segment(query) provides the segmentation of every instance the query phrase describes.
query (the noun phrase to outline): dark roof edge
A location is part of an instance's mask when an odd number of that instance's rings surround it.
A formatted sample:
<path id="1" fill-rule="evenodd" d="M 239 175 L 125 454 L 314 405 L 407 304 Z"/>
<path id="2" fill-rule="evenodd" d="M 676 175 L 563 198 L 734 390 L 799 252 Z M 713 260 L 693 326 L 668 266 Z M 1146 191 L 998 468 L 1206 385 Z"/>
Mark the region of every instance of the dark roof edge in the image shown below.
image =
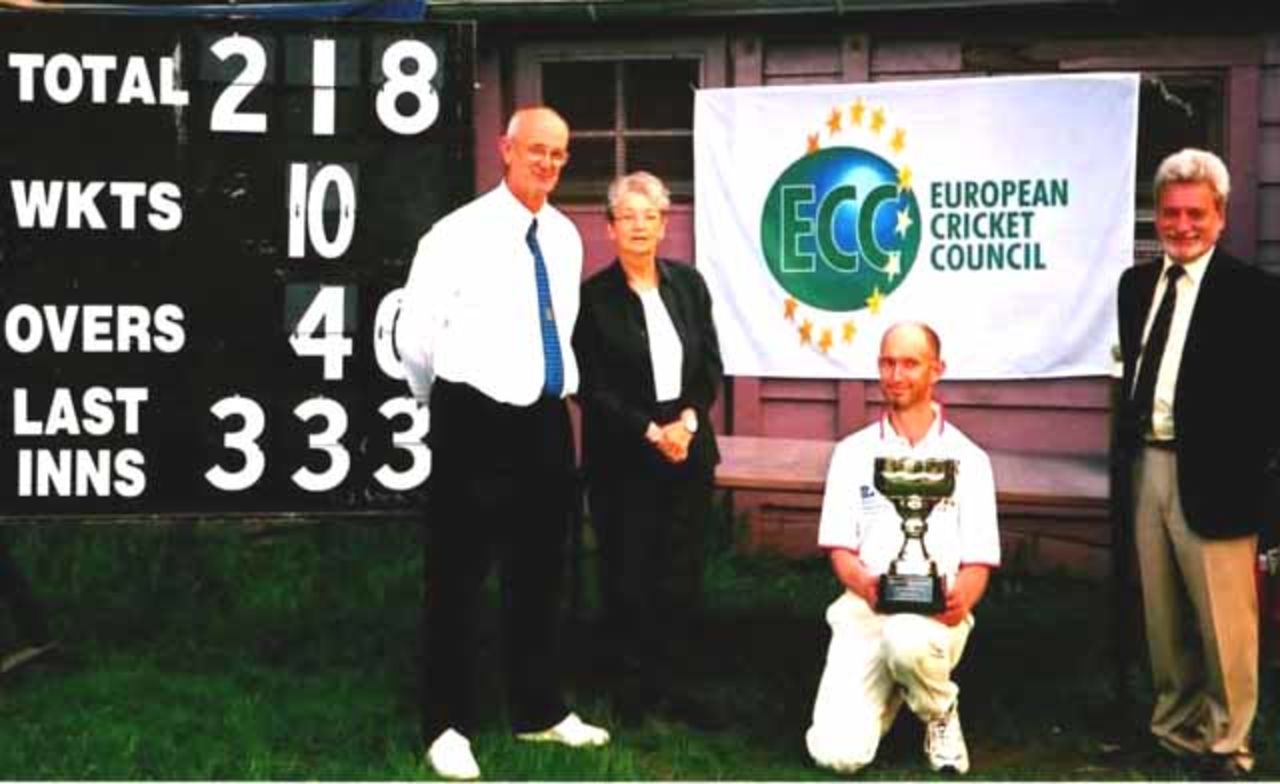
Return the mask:
<path id="1" fill-rule="evenodd" d="M 428 0 L 427 19 L 517 22 L 557 21 L 594 22 L 663 18 L 705 18 L 819 15 L 834 16 L 901 11 L 971 10 L 1035 6 L 1116 6 L 1123 0 L 703 0 L 692 2 L 685 0 L 522 0 Z"/>

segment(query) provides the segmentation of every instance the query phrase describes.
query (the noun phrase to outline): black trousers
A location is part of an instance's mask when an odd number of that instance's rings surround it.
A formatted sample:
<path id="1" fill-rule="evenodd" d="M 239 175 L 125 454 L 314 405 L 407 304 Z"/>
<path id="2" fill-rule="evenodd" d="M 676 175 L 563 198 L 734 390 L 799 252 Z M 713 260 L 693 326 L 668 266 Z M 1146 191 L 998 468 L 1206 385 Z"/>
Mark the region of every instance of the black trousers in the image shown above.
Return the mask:
<path id="1" fill-rule="evenodd" d="M 601 587 L 604 613 L 603 665 L 635 688 L 646 689 L 651 684 L 668 682 L 677 676 L 701 602 L 712 484 L 709 474 L 661 467 L 646 471 L 608 471 L 592 476 L 589 488 L 590 511 L 599 546 Z"/>
<path id="2" fill-rule="evenodd" d="M 48 642 L 49 634 L 43 611 L 33 594 L 28 583 L 12 558 L 5 542 L 0 538 L 0 600 L 10 607 L 15 627 L 21 642 L 28 644 L 37 645 Z"/>
<path id="3" fill-rule="evenodd" d="M 427 744 L 449 727 L 469 736 L 478 729 L 477 701 L 479 633 L 483 583 L 496 562 L 500 568 L 503 657 L 511 724 L 514 732 L 541 730 L 566 716 L 557 667 L 566 539 L 575 491 L 572 438 L 566 406 L 562 400 L 542 400 L 526 408 L 496 402 L 469 386 L 437 379 L 431 397 L 432 428 L 428 440 L 434 461 L 426 501 L 424 642 L 420 698 L 423 738 Z"/>

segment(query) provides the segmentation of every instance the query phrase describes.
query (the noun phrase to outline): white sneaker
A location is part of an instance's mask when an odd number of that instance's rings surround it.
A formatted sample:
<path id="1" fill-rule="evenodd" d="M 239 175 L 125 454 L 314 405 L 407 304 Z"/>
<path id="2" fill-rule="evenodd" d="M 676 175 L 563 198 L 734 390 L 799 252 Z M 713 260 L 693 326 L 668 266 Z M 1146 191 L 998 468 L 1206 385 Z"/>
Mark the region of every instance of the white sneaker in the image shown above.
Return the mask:
<path id="1" fill-rule="evenodd" d="M 469 740 L 453 729 L 449 727 L 436 738 L 427 750 L 427 760 L 437 775 L 445 779 L 460 780 L 472 780 L 480 777 L 480 769 L 472 753 Z"/>
<path id="2" fill-rule="evenodd" d="M 970 767 L 969 758 L 958 713 L 958 703 L 953 703 L 951 709 L 943 716 L 927 723 L 924 739 L 924 750 L 932 771 L 946 771 L 962 774 L 967 773 Z"/>
<path id="3" fill-rule="evenodd" d="M 577 714 L 571 712 L 557 724 L 542 731 L 517 733 L 516 738 L 523 741 L 542 742 L 553 742 L 572 747 L 604 746 L 610 739 L 610 733 L 603 728 L 583 722 Z"/>

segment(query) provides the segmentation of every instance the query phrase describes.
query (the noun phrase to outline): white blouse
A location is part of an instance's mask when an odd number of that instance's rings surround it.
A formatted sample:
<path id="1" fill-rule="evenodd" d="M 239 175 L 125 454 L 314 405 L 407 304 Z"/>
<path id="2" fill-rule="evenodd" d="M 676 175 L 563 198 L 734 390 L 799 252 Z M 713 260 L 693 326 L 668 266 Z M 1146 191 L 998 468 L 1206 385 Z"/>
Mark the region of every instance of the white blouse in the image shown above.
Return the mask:
<path id="1" fill-rule="evenodd" d="M 657 288 L 636 292 L 642 301 L 657 402 L 665 402 L 679 398 L 682 392 L 681 377 L 683 358 L 683 348 L 677 332 Z"/>

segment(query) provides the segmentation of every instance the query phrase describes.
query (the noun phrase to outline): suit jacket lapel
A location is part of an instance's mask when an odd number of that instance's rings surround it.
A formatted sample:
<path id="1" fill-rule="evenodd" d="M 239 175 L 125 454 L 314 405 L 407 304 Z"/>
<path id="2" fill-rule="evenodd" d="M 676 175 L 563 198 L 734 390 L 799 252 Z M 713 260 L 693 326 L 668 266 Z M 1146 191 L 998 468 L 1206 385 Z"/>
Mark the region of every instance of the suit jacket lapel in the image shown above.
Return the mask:
<path id="1" fill-rule="evenodd" d="M 1125 359 L 1131 364 L 1129 378 L 1136 372 L 1136 365 L 1142 351 L 1143 332 L 1148 318 L 1160 272 L 1162 268 L 1162 260 L 1158 259 L 1137 269 L 1136 274 L 1135 296 L 1136 301 L 1128 322 L 1123 327 L 1129 331 L 1128 344 L 1134 347 L 1132 356 Z"/>
<path id="2" fill-rule="evenodd" d="M 1139 297 L 1139 306 L 1136 311 L 1137 319 L 1131 327 L 1136 331 L 1138 345 L 1140 345 L 1144 328 L 1149 315 L 1160 273 L 1163 268 L 1163 262 L 1162 258 L 1157 258 L 1144 269 L 1139 279 L 1138 293 Z"/>
<path id="3" fill-rule="evenodd" d="M 666 267 L 667 263 L 659 258 L 656 262 L 659 276 L 659 293 L 682 343 L 687 348 L 689 335 L 683 307 L 685 292 L 677 289 L 676 279 Z"/>

